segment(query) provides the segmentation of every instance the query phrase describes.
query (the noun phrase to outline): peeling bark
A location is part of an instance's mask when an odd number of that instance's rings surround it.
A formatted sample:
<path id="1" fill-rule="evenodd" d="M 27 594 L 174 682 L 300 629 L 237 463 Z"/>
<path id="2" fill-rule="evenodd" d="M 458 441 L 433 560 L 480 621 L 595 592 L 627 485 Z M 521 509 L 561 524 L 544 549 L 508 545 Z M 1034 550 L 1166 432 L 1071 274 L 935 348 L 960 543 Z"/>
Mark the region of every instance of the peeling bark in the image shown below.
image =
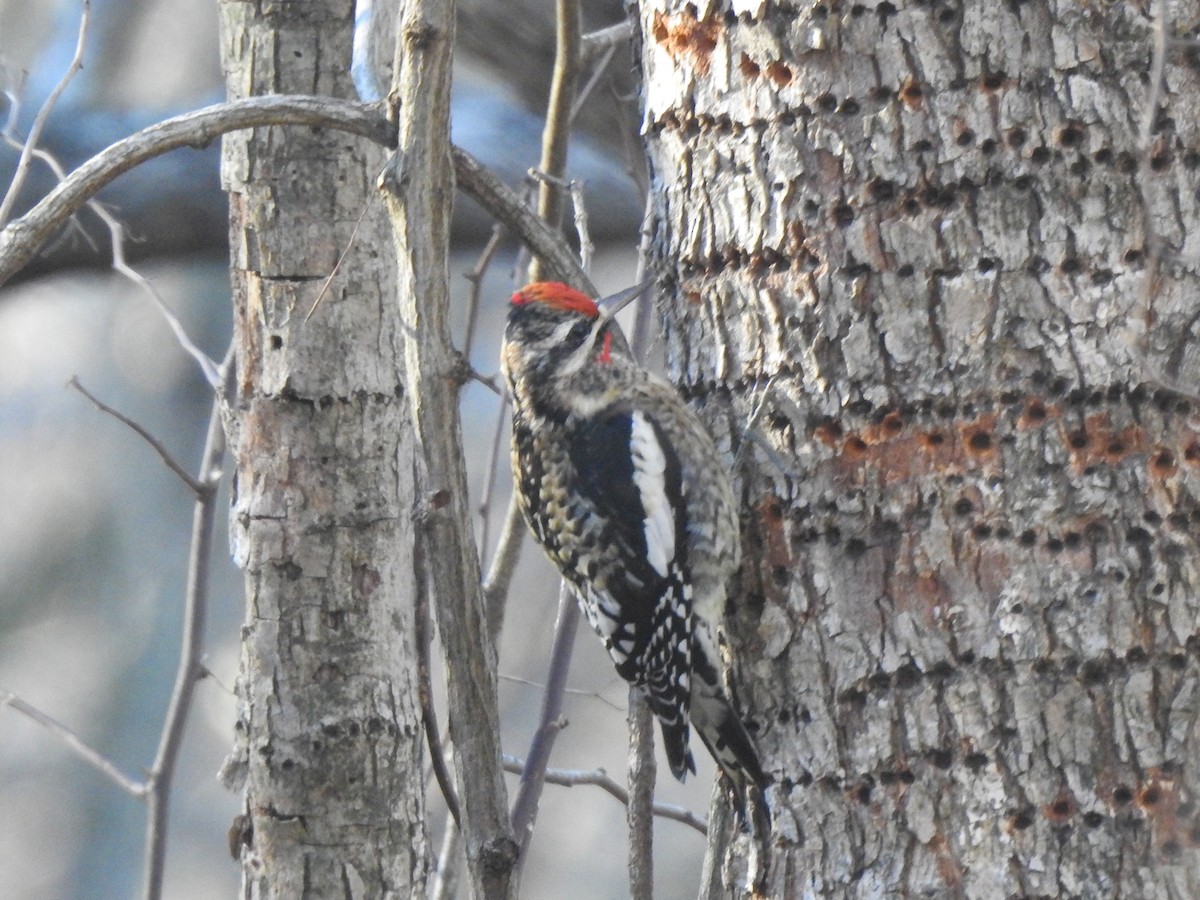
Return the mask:
<path id="1" fill-rule="evenodd" d="M 1196 401 L 1165 386 L 1200 382 L 1196 349 L 1200 82 L 1195 54 L 1169 53 L 1146 166 L 1140 124 L 1153 45 L 1152 10 L 1137 4 L 1094 7 L 1044 0 L 1015 3 L 698 3 L 657 0 L 639 6 L 647 143 L 651 160 L 667 351 L 672 374 L 741 461 L 747 567 L 730 623 L 741 697 L 777 785 L 772 855 L 764 892 L 775 897 L 1200 896 L 1197 743 L 1200 432 Z M 746 895 L 746 839 L 712 827 L 715 894 Z M 1191 35 L 1198 24 L 1176 8 L 1167 33 Z"/>
<path id="2" fill-rule="evenodd" d="M 382 207 L 372 186 L 384 160 L 380 149 L 344 134 L 314 129 L 271 128 L 226 137 L 222 176 L 231 201 L 232 272 L 238 369 L 232 441 L 236 464 L 232 536 L 234 553 L 245 574 L 247 607 L 239 690 L 238 744 L 226 773 L 245 782 L 245 809 L 230 837 L 242 864 L 245 897 L 378 897 L 423 894 L 427 867 L 420 719 L 415 700 L 412 434 L 406 423 L 400 323 L 395 301 L 395 269 Z M 352 3 L 263 5 L 226 0 L 221 4 L 223 57 L 230 97 L 270 92 L 352 96 L 349 74 Z M 349 253 L 311 317 L 306 318 L 367 203 L 372 205 Z"/>

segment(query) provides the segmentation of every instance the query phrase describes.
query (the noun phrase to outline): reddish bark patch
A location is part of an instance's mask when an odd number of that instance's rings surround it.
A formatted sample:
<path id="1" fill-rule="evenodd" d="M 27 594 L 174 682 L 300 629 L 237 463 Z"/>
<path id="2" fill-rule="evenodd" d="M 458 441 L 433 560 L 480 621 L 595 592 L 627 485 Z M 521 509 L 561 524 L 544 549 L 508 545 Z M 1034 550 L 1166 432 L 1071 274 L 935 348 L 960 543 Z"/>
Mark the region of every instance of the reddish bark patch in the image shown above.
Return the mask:
<path id="1" fill-rule="evenodd" d="M 817 426 L 814 430 L 814 437 L 822 443 L 829 447 L 835 447 L 842 438 L 844 433 L 841 424 L 835 421 L 829 421 Z"/>
<path id="2" fill-rule="evenodd" d="M 1179 784 L 1175 778 L 1164 773 L 1162 769 L 1155 767 L 1147 770 L 1147 776 L 1138 790 L 1134 799 L 1150 823 L 1156 844 L 1165 855 L 1172 856 L 1184 847 L 1197 846 L 1199 836 L 1194 823 L 1186 818 L 1181 819 L 1179 814 L 1181 801 Z"/>
<path id="3" fill-rule="evenodd" d="M 697 20 L 694 14 L 682 13 L 671 16 L 655 11 L 652 23 L 652 33 L 656 42 L 660 45 L 678 62 L 681 56 L 690 56 L 698 74 L 706 75 L 710 69 L 712 53 L 723 30 L 722 20 L 714 18 L 703 21 Z"/>
<path id="4" fill-rule="evenodd" d="M 786 603 L 787 590 L 794 567 L 794 560 L 785 528 L 782 503 L 778 497 L 769 494 L 762 497 L 756 505 L 755 525 L 758 533 L 761 553 L 759 560 L 760 577 L 763 593 L 767 600 L 782 604 Z"/>
<path id="5" fill-rule="evenodd" d="M 1082 428 L 1064 432 L 1063 440 L 1071 453 L 1072 468 L 1077 473 L 1099 465 L 1117 465 L 1131 455 L 1145 453 L 1147 441 L 1143 429 L 1138 426 L 1131 426 L 1118 430 L 1112 428 L 1110 417 L 1106 412 L 1087 417 Z"/>
<path id="6" fill-rule="evenodd" d="M 1061 826 L 1067 825 L 1079 810 L 1078 804 L 1073 794 L 1064 786 L 1054 800 L 1043 808 L 1043 815 L 1052 825 Z"/>
<path id="7" fill-rule="evenodd" d="M 1049 421 L 1060 417 L 1062 411 L 1056 406 L 1049 406 L 1039 397 L 1031 396 L 1026 399 L 1023 411 L 1017 422 L 1017 427 L 1021 430 L 1030 430 L 1041 427 Z"/>
<path id="8" fill-rule="evenodd" d="M 919 84 L 911 77 L 904 81 L 900 88 L 899 95 L 902 101 L 911 109 L 918 109 L 922 105 L 923 97 L 923 91 Z"/>
<path id="9" fill-rule="evenodd" d="M 946 886 L 956 893 L 961 889 L 963 878 L 963 870 L 958 860 L 956 859 L 950 844 L 943 835 L 937 834 L 930 841 L 928 845 L 936 856 L 938 873 Z"/>
<path id="10" fill-rule="evenodd" d="M 740 59 L 739 68 L 745 78 L 754 79 L 760 75 L 761 69 L 759 65 L 747 54 L 743 52 Z"/>
<path id="11" fill-rule="evenodd" d="M 793 73 L 791 68 L 780 61 L 776 60 L 771 62 L 766 69 L 767 77 L 771 79 L 775 84 L 781 87 L 790 84 L 793 79 Z"/>
<path id="12" fill-rule="evenodd" d="M 890 591 L 893 606 L 898 611 L 915 613 L 927 625 L 931 626 L 944 617 L 952 602 L 951 592 L 935 572 L 927 570 L 919 572 L 896 572 L 891 580 Z"/>
<path id="13" fill-rule="evenodd" d="M 997 417 L 993 412 L 979 418 L 973 422 L 964 424 L 961 429 L 960 436 L 965 453 L 969 456 L 981 460 L 990 460 L 996 458 L 998 443 L 995 434 Z"/>
<path id="14" fill-rule="evenodd" d="M 902 413 L 893 410 L 873 424 L 857 432 L 845 432 L 837 459 L 847 476 L 859 475 L 869 469 L 886 484 L 896 484 L 932 472 L 986 467 L 998 459 L 997 414 L 991 413 L 959 425 L 918 431 L 912 428 Z M 827 421 L 814 429 L 813 436 L 828 446 L 837 446 L 840 426 Z"/>
<path id="15" fill-rule="evenodd" d="M 1161 479 L 1166 479 L 1175 475 L 1178 470 L 1178 463 L 1176 455 L 1171 450 L 1160 446 L 1152 452 L 1149 466 L 1151 475 Z"/>

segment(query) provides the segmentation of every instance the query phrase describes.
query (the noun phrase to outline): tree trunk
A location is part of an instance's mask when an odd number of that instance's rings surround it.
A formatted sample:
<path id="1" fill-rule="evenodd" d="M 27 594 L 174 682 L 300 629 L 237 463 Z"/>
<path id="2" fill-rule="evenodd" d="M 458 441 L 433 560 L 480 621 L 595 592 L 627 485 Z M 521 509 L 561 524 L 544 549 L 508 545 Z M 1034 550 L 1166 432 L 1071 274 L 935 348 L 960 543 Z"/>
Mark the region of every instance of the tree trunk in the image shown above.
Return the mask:
<path id="1" fill-rule="evenodd" d="M 640 6 L 646 137 L 652 165 L 667 352 L 672 373 L 741 462 L 746 549 L 741 599 L 728 617 L 740 694 L 775 782 L 773 844 L 762 887 L 772 897 L 1200 896 L 1197 717 L 1200 443 L 1192 401 L 1158 383 L 1196 384 L 1197 261 L 1200 227 L 1197 53 L 1167 52 L 1160 104 L 1144 137 L 1139 127 L 1153 89 L 1154 12 L 1167 4 L 941 3 L 900 0 L 871 5 L 732 4 L 758 12 L 700 14 L 684 0 L 659 0 Z M 755 877 L 747 838 L 711 828 L 712 894 L 745 895 Z M 1173 22 L 1165 34 L 1193 34 L 1197 22 Z"/>
<path id="2" fill-rule="evenodd" d="M 238 744 L 230 771 L 245 778 L 245 809 L 235 831 L 246 897 L 378 897 L 423 894 L 427 864 L 414 629 L 412 437 L 406 425 L 401 340 L 395 297 L 395 265 L 374 183 L 384 158 L 377 149 L 341 133 L 272 128 L 226 138 L 222 176 L 230 195 L 232 266 L 238 372 L 232 447 L 237 464 L 233 518 L 233 550 L 245 573 L 247 602 L 239 692 Z M 230 98 L 269 92 L 350 96 L 351 2 L 264 5 L 226 0 L 221 4 L 223 60 Z M 327 288 L 324 283 L 348 245 L 351 249 Z M 352 240 L 355 224 L 367 204 L 369 212 Z"/>

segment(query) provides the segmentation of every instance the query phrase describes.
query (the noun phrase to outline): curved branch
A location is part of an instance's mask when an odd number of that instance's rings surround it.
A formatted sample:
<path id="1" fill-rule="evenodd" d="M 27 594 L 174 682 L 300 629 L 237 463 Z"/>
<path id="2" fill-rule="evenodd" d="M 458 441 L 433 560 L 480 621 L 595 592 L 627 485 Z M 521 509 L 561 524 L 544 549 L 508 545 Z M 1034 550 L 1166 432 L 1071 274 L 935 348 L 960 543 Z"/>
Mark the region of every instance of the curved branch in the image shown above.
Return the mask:
<path id="1" fill-rule="evenodd" d="M 382 106 L 331 98 L 290 95 L 274 95 L 220 103 L 148 127 L 112 145 L 77 168 L 31 210 L 0 231 L 0 286 L 37 255 L 42 246 L 88 201 L 121 174 L 150 159 L 182 147 L 203 147 L 225 133 L 248 128 L 289 125 L 332 128 L 362 136 L 388 148 L 396 143 L 396 125 L 387 121 Z M 471 156 L 460 148 L 451 148 L 458 185 L 547 263 L 551 276 L 570 283 L 591 294 L 597 293 L 564 241 L 521 204 L 516 194 Z"/>
<path id="2" fill-rule="evenodd" d="M 332 127 L 362 136 L 384 145 L 395 145 L 395 128 L 386 121 L 379 106 L 316 97 L 290 96 L 267 96 L 222 103 L 166 120 L 116 142 L 80 166 L 26 214 L 0 231 L 0 285 L 34 257 L 37 251 L 77 209 L 118 176 L 152 158 L 181 147 L 201 148 L 227 132 L 248 128 L 287 124 Z"/>

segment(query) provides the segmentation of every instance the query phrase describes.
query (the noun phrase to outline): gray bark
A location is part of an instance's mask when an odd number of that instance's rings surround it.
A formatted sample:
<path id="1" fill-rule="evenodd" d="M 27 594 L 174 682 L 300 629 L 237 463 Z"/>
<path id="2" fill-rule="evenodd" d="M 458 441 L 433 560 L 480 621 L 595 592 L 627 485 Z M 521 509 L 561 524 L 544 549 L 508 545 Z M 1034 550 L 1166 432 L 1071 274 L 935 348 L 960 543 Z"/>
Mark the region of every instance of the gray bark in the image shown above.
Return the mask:
<path id="1" fill-rule="evenodd" d="M 245 808 L 234 833 L 246 897 L 403 897 L 424 891 L 427 861 L 414 629 L 412 433 L 406 426 L 402 339 L 395 297 L 395 267 L 382 208 L 372 190 L 384 156 L 364 140 L 318 129 L 271 128 L 226 137 L 222 176 L 231 201 L 232 273 L 238 370 L 232 441 L 236 469 L 232 535 L 235 556 L 245 572 L 247 608 L 239 691 L 238 745 L 228 773 L 244 775 Z M 262 5 L 228 0 L 221 4 L 223 61 L 230 97 L 271 92 L 353 96 L 349 75 L 352 3 Z M 347 256 L 316 309 L 309 313 L 367 204 L 371 205 Z"/>
<path id="2" fill-rule="evenodd" d="M 452 49 L 455 31 L 454 0 L 406 0 L 400 11 L 393 94 L 398 111 L 399 143 L 380 185 L 390 216 L 395 249 L 402 347 L 411 385 L 407 407 L 415 444 L 412 465 L 415 487 L 417 587 L 435 612 L 445 660 L 449 714 L 465 852 L 475 897 L 499 900 L 517 895 L 513 869 L 519 850 L 510 829 L 500 756 L 495 654 L 487 628 L 477 551 L 472 537 L 457 395 L 465 369 L 450 340 L 448 280 L 449 224 L 455 186 L 449 123 Z"/>
<path id="3" fill-rule="evenodd" d="M 657 247 L 669 368 L 741 462 L 747 566 L 729 625 L 740 695 L 776 784 L 771 854 L 761 887 L 772 897 L 1188 897 L 1200 895 L 1197 747 L 1200 442 L 1191 399 L 1161 384 L 1197 384 L 1196 326 L 1200 85 L 1195 53 L 1170 52 L 1144 168 L 1140 124 L 1149 93 L 1154 24 L 1143 4 L 1083 8 L 1054 0 L 1001 3 L 734 4 L 738 13 L 664 0 L 640 8 L 646 136 L 654 178 Z M 748 843 L 712 816 L 709 896 L 747 895 L 756 873 Z M 1163 241 L 1163 259 L 1148 254 L 1148 233 Z M 1168 32 L 1186 34 L 1196 23 L 1175 21 Z"/>

